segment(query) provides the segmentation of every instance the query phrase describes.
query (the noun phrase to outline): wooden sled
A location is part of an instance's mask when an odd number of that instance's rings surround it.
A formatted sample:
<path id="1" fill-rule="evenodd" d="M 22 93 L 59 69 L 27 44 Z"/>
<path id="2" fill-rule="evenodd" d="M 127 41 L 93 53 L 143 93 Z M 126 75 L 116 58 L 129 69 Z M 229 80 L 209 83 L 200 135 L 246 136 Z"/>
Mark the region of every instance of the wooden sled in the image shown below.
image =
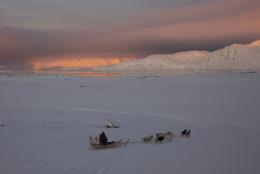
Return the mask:
<path id="1" fill-rule="evenodd" d="M 123 141 L 123 139 L 118 140 L 111 144 L 103 145 L 104 144 L 99 144 L 98 140 L 91 137 L 89 138 L 91 147 L 95 149 L 104 149 L 111 148 L 122 147 L 129 143 L 129 140 L 125 141 Z"/>
<path id="2" fill-rule="evenodd" d="M 105 119 L 105 127 L 108 128 L 119 128 L 119 125 L 113 120 L 106 118 Z"/>

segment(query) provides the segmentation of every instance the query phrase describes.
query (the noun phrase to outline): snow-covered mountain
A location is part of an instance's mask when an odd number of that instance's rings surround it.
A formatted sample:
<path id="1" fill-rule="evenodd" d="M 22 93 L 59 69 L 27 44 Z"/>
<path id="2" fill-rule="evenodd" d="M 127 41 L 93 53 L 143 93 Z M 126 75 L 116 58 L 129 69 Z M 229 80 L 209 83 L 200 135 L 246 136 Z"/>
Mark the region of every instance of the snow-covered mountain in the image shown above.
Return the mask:
<path id="1" fill-rule="evenodd" d="M 104 68 L 101 70 L 124 71 L 149 71 L 154 72 L 161 71 L 165 72 L 170 71 L 182 71 L 217 70 L 260 70 L 260 40 L 251 43 L 246 45 L 240 44 L 234 44 L 218 50 L 212 52 L 202 51 L 191 51 L 179 52 L 174 54 L 156 55 L 152 55 L 147 57 L 143 59 L 135 60 L 112 66 Z"/>

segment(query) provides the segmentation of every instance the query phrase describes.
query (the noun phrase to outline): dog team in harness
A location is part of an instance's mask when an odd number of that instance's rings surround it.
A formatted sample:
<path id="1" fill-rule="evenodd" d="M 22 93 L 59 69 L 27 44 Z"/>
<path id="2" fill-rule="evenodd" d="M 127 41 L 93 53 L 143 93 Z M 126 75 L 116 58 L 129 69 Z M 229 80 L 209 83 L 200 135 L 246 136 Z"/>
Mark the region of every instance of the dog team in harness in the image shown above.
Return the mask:
<path id="1" fill-rule="evenodd" d="M 170 141 L 172 140 L 174 136 L 173 132 L 169 131 L 168 132 L 158 133 L 155 134 L 155 136 L 152 135 L 145 137 L 142 138 L 143 142 L 146 143 L 154 141 L 157 142 Z M 183 129 L 185 130 L 181 131 L 180 137 L 189 137 L 191 133 L 191 129 L 187 130 L 189 129 Z"/>

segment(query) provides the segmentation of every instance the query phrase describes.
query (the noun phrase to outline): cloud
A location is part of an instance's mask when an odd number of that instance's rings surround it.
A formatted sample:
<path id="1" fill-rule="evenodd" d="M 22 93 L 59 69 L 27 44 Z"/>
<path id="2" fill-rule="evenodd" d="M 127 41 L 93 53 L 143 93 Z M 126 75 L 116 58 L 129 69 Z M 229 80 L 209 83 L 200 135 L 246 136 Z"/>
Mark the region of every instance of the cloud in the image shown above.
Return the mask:
<path id="1" fill-rule="evenodd" d="M 57 12 L 49 11 L 44 8 L 35 7 L 31 7 L 34 15 L 36 9 L 40 10 L 38 15 L 34 16 L 27 13 L 22 13 L 18 17 L 19 11 L 11 13 L 10 11 L 0 9 L 0 64 L 23 62 L 30 62 L 34 60 L 47 59 L 62 59 L 62 55 L 68 57 L 68 55 L 80 55 L 88 58 L 95 57 L 144 57 L 151 54 L 164 53 L 172 53 L 177 51 L 193 49 L 199 49 L 210 50 L 219 48 L 234 42 L 238 42 L 242 43 L 249 42 L 260 38 L 260 3 L 256 0 L 201 1 L 197 4 L 189 2 L 176 5 L 176 3 L 171 4 L 169 1 L 163 0 L 163 2 L 169 2 L 169 6 L 162 5 L 158 7 L 154 6 L 144 7 L 148 2 L 146 0 L 142 0 L 142 6 L 135 13 L 131 13 L 128 9 L 127 14 L 116 16 L 111 15 L 111 11 L 107 10 L 100 13 L 94 9 L 90 12 L 85 13 L 80 7 L 78 13 L 72 10 L 68 14 L 56 7 Z M 121 10 L 127 8 L 111 3 L 108 8 L 115 9 L 119 8 L 117 14 L 122 14 Z M 151 1 L 158 6 L 158 1 Z M 90 5 L 94 8 L 95 4 Z"/>

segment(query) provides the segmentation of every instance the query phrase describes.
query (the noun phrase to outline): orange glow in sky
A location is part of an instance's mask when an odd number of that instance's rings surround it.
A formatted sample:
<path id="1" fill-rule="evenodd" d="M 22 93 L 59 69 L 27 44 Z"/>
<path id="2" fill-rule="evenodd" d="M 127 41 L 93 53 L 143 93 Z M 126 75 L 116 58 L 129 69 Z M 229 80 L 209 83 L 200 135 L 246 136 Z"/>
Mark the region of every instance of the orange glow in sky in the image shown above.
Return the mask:
<path id="1" fill-rule="evenodd" d="M 87 58 L 81 57 L 73 58 L 66 56 L 61 58 L 60 57 L 56 57 L 49 59 L 50 58 L 44 59 L 42 59 L 31 62 L 32 65 L 34 70 L 43 70 L 55 68 L 64 68 L 71 69 L 88 68 L 101 67 L 119 64 L 120 63 L 134 59 L 133 57 L 122 58 L 118 57 L 108 58 L 99 58 L 101 57 L 93 58 Z"/>

